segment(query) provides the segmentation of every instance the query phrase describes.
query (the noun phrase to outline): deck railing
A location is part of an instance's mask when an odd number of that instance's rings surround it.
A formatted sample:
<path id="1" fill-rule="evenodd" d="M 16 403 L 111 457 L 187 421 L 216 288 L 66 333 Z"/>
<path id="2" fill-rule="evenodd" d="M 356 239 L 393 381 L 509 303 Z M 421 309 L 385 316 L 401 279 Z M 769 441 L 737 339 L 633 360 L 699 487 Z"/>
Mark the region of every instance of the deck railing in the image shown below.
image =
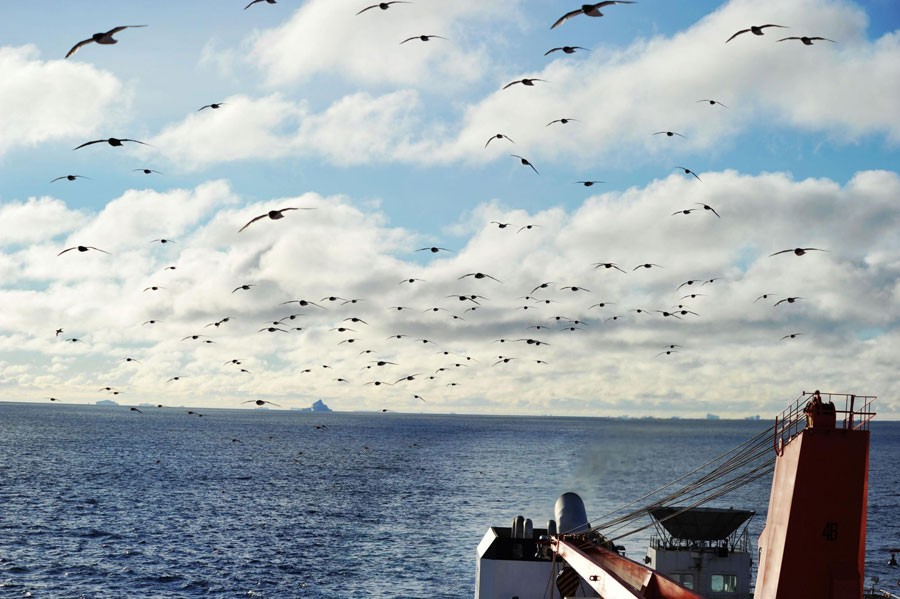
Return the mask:
<path id="1" fill-rule="evenodd" d="M 836 414 L 842 418 L 835 423 L 840 428 L 851 430 L 868 430 L 869 423 L 876 414 L 872 409 L 872 404 L 877 397 L 851 394 L 812 392 L 803 391 L 800 396 L 775 419 L 773 442 L 776 454 L 781 455 L 782 447 L 801 432 L 807 425 L 807 417 L 806 408 L 812 400 L 814 396 L 818 396 L 824 404 L 834 404 Z M 839 409 L 842 404 L 844 409 Z"/>

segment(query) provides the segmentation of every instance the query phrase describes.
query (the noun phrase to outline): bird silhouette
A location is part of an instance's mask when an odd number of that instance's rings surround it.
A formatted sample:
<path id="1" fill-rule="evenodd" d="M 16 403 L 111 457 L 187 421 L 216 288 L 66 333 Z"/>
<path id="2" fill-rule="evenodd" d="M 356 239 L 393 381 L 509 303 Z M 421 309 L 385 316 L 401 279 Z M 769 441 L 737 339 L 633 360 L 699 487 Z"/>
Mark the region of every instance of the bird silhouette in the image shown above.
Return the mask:
<path id="1" fill-rule="evenodd" d="M 249 4 L 244 7 L 244 10 L 246 10 L 253 5 L 264 1 L 270 4 L 277 4 L 276 0 L 252 0 Z"/>
<path id="2" fill-rule="evenodd" d="M 550 29 L 553 29 L 561 25 L 570 18 L 580 15 L 584 15 L 594 17 L 602 17 L 603 13 L 598 9 L 608 6 L 618 4 L 634 4 L 634 1 L 622 0 L 608 0 L 592 4 L 584 4 L 579 8 L 566 13 L 551 25 Z"/>
<path id="3" fill-rule="evenodd" d="M 84 46 L 91 43 L 97 43 L 103 45 L 109 45 L 118 43 L 118 40 L 114 39 L 115 34 L 128 28 L 146 27 L 148 25 L 128 25 L 124 26 L 118 26 L 106 32 L 93 34 L 90 38 L 81 41 L 75 44 L 68 52 L 65 57 L 67 59 Z"/>
<path id="4" fill-rule="evenodd" d="M 536 174 L 540 174 L 539 173 L 532 163 L 525 158 L 521 156 L 517 155 L 510 155 L 519 159 L 521 164 L 525 166 L 527 166 L 533 169 Z"/>
<path id="5" fill-rule="evenodd" d="M 485 145 L 486 149 L 492 141 L 496 139 L 505 139 L 512 143 L 516 143 L 513 140 L 504 134 L 500 133 L 496 133 L 488 139 Z"/>
<path id="6" fill-rule="evenodd" d="M 697 100 L 698 103 L 702 102 L 706 102 L 710 105 L 719 105 L 727 109 L 728 107 L 722 103 L 716 100 L 712 99 L 700 99 L 702 100 Z"/>
<path id="7" fill-rule="evenodd" d="M 706 211 L 710 211 L 718 217 L 720 218 L 719 214 L 715 209 L 708 205 L 703 203 L 698 202 L 697 205 L 702 206 L 702 208 Z"/>
<path id="8" fill-rule="evenodd" d="M 809 46 L 813 45 L 813 42 L 817 40 L 822 41 L 826 41 L 834 43 L 837 41 L 822 37 L 792 36 L 793 37 L 788 37 L 777 40 L 779 42 L 790 40 L 799 40 L 805 45 Z"/>
<path id="9" fill-rule="evenodd" d="M 219 103 L 213 103 L 205 105 L 198 109 L 198 112 L 208 108 L 215 110 L 226 104 L 227 103 L 221 102 L 217 102 Z"/>
<path id="10" fill-rule="evenodd" d="M 303 208 L 289 207 L 287 208 L 272 210 L 266 213 L 253 218 L 237 231 L 241 232 L 255 222 L 267 217 L 271 220 L 278 220 L 284 218 L 284 212 L 292 210 L 311 210 L 314 208 Z"/>
<path id="11" fill-rule="evenodd" d="M 109 254 L 109 252 L 93 246 L 85 246 L 80 245 L 67 248 L 62 251 L 58 253 L 58 256 L 70 251 L 75 250 L 82 252 L 86 252 L 92 250 L 99 251 L 106 254 Z"/>
<path id="12" fill-rule="evenodd" d="M 787 297 L 775 303 L 774 306 L 777 306 L 782 303 L 794 303 L 798 300 L 805 299 L 801 297 Z"/>
<path id="13" fill-rule="evenodd" d="M 144 145 L 150 145 L 136 139 L 122 138 L 116 138 L 110 137 L 110 138 L 95 140 L 84 143 L 72 149 L 75 150 L 94 144 L 101 143 L 107 143 L 111 146 L 115 147 L 119 147 L 123 145 L 123 142 L 132 142 Z"/>
<path id="14" fill-rule="evenodd" d="M 65 179 L 69 181 L 74 181 L 79 178 L 90 179 L 90 177 L 79 175 L 66 175 L 64 176 L 56 177 L 50 181 L 50 183 Z"/>
<path id="15" fill-rule="evenodd" d="M 462 276 L 457 279 L 460 280 L 468 277 L 472 277 L 476 279 L 483 279 L 487 278 L 498 282 L 502 282 L 500 280 L 490 275 L 484 273 L 478 272 L 473 273 L 469 273 Z"/>
<path id="16" fill-rule="evenodd" d="M 823 249 L 810 247 L 804 248 L 797 247 L 799 248 L 782 250 L 769 255 L 770 257 L 781 254 L 788 253 L 792 253 L 797 256 L 801 256 L 805 255 L 808 251 L 829 251 Z"/>
<path id="17" fill-rule="evenodd" d="M 702 181 L 697 174 L 693 171 L 685 167 L 681 166 L 674 166 L 673 168 L 681 169 L 685 174 L 693 175 L 697 180 L 702 182 Z"/>
<path id="18" fill-rule="evenodd" d="M 387 10 L 391 5 L 399 3 L 412 3 L 402 0 L 393 0 L 388 2 L 383 2 L 366 7 L 355 14 L 358 15 L 362 13 L 374 8 L 378 8 L 382 10 Z"/>
<path id="19" fill-rule="evenodd" d="M 655 135 L 664 134 L 668 137 L 679 136 L 683 138 L 685 138 L 685 136 L 679 133 L 671 131 L 659 131 L 652 134 Z"/>
<path id="20" fill-rule="evenodd" d="M 525 86 L 534 86 L 534 82 L 546 82 L 545 80 L 536 78 L 522 78 L 524 79 L 514 81 L 507 84 L 501 89 L 505 89 L 504 90 L 516 84 L 521 84 Z"/>
<path id="21" fill-rule="evenodd" d="M 401 45 L 410 41 L 417 40 L 417 39 L 426 42 L 433 38 L 441 39 L 446 40 L 447 38 L 437 35 L 430 34 L 432 35 L 421 35 L 410 37 L 400 42 Z"/>
<path id="22" fill-rule="evenodd" d="M 764 25 L 756 26 L 752 26 L 746 29 L 739 30 L 727 39 L 725 43 L 729 42 L 739 35 L 749 32 L 753 33 L 755 35 L 760 36 L 764 35 L 763 29 L 771 27 L 784 28 L 788 28 L 785 26 L 773 24 L 766 24 Z"/>
<path id="23" fill-rule="evenodd" d="M 259 399 L 255 400 L 249 400 L 241 402 L 243 404 L 249 403 L 253 403 L 258 406 L 263 406 L 267 404 L 272 405 L 277 407 L 281 407 L 280 405 L 273 402 Z"/>
<path id="24" fill-rule="evenodd" d="M 556 47 L 549 50 L 543 55 L 546 56 L 554 52 L 561 51 L 567 54 L 571 54 L 576 52 L 576 50 L 583 50 L 588 51 L 588 49 L 582 47 L 576 46 L 564 46 L 560 47 Z"/>

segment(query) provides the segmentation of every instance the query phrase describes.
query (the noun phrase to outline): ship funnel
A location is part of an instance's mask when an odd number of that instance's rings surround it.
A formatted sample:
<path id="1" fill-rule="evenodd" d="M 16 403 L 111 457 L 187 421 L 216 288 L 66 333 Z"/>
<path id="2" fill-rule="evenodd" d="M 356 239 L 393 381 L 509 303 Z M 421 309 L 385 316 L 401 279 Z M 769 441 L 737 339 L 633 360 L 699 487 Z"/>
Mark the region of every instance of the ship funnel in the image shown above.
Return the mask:
<path id="1" fill-rule="evenodd" d="M 561 534 L 567 534 L 583 532 L 587 532 L 590 528 L 583 500 L 578 494 L 571 492 L 567 492 L 560 496 L 556 501 L 554 510 L 559 532 Z"/>

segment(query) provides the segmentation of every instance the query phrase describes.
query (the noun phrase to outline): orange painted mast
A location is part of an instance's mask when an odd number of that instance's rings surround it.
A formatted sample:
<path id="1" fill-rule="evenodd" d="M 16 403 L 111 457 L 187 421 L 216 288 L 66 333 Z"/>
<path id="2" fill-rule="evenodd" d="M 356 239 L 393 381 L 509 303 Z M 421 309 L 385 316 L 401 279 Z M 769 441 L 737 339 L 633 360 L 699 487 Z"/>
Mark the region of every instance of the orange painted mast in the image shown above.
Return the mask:
<path id="1" fill-rule="evenodd" d="M 874 397 L 837 394 L 821 394 L 817 391 L 811 394 L 805 393 L 776 420 L 775 433 L 776 460 L 766 524 L 758 542 L 760 557 L 754 599 L 860 599 L 863 595 L 868 476 L 869 436 L 868 424 L 875 414 L 869 410 Z M 837 410 L 833 400 L 843 401 L 843 410 Z"/>

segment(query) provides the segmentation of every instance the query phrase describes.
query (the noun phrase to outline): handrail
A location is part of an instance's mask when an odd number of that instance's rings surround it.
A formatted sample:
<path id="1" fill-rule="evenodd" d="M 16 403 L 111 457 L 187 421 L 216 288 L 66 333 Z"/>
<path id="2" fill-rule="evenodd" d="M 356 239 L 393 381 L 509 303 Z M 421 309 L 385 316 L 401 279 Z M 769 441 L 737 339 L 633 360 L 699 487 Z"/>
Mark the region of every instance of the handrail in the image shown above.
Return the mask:
<path id="1" fill-rule="evenodd" d="M 780 414 L 776 416 L 773 437 L 773 446 L 776 454 L 781 455 L 784 446 L 803 431 L 807 427 L 806 408 L 813 397 L 818 396 L 824 404 L 834 404 L 843 402 L 843 409 L 838 409 L 835 404 L 835 413 L 844 415 L 840 423 L 840 428 L 847 430 L 869 430 L 869 424 L 876 414 L 872 409 L 872 405 L 877 396 L 871 396 L 841 393 L 824 393 L 817 390 L 813 392 L 802 391 L 800 396 Z"/>

